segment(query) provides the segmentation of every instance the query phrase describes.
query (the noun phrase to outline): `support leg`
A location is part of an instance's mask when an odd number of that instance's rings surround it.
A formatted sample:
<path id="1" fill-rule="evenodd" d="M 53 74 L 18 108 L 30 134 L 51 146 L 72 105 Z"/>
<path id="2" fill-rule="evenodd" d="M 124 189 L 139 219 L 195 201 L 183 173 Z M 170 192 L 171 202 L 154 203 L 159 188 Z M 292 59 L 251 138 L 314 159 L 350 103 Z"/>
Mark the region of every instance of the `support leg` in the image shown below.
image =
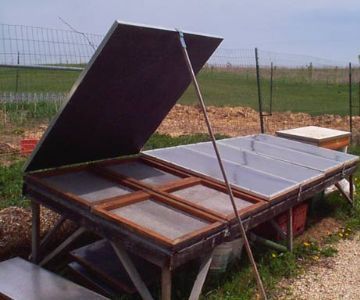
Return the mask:
<path id="1" fill-rule="evenodd" d="M 281 239 L 285 240 L 287 236 L 285 232 L 283 230 L 273 218 L 272 220 L 271 218 L 270 223 L 280 236 Z"/>
<path id="2" fill-rule="evenodd" d="M 36 264 L 37 264 L 39 260 L 39 256 L 40 236 L 40 205 L 34 201 L 31 201 L 32 219 L 32 262 Z"/>
<path id="3" fill-rule="evenodd" d="M 161 294 L 162 292 L 161 299 L 164 300 L 171 300 L 171 296 L 172 284 L 171 272 L 169 268 L 168 267 L 164 267 L 162 268 L 161 283 Z"/>
<path id="4" fill-rule="evenodd" d="M 349 194 L 344 191 L 344 190 L 338 182 L 336 183 L 335 184 L 336 187 L 345 198 L 352 206 L 354 205 L 353 200 L 353 186 L 352 179 L 349 178 L 350 189 Z"/>
<path id="5" fill-rule="evenodd" d="M 352 202 L 352 205 L 354 205 L 354 190 L 353 181 L 353 177 L 352 173 L 349 177 L 350 190 L 348 191 L 350 192 L 349 196 Z"/>
<path id="6" fill-rule="evenodd" d="M 195 300 L 199 299 L 201 292 L 209 270 L 212 260 L 213 256 L 213 252 L 212 252 L 206 256 L 201 264 L 199 272 L 195 281 L 190 295 L 189 300 Z"/>
<path id="7" fill-rule="evenodd" d="M 42 240 L 41 239 L 40 245 L 39 252 L 43 252 L 41 250 L 48 245 L 48 244 L 52 237 L 58 230 L 59 229 L 66 219 L 65 217 L 61 216 L 60 218 L 51 230 L 50 229 Z M 30 254 L 29 259 L 30 260 L 32 260 L 32 254 Z"/>
<path id="8" fill-rule="evenodd" d="M 43 266 L 56 256 L 81 235 L 87 230 L 83 227 L 80 227 L 71 235 L 56 248 L 41 261 L 39 265 L 42 266 Z"/>
<path id="9" fill-rule="evenodd" d="M 117 243 L 111 242 L 111 244 L 120 261 L 127 272 L 134 285 L 141 296 L 144 300 L 154 300 L 145 284 L 141 278 L 133 263 L 131 259 L 127 254 L 125 250 L 120 243 Z"/>
<path id="10" fill-rule="evenodd" d="M 293 210 L 291 207 L 288 211 L 288 215 L 287 230 L 287 243 L 288 249 L 291 253 L 293 250 Z"/>

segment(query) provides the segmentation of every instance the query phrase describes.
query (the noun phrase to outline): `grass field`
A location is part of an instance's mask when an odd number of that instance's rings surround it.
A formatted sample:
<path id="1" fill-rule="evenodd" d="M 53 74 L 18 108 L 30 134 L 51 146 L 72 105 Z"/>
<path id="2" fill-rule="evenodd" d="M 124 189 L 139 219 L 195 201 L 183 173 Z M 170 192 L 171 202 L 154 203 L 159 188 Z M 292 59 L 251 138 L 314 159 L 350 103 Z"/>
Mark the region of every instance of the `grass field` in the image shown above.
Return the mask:
<path id="1" fill-rule="evenodd" d="M 315 115 L 327 113 L 332 114 L 347 115 L 349 111 L 348 90 L 347 82 L 337 83 L 333 80 L 329 81 L 318 79 L 310 80 L 302 75 L 298 75 L 298 70 L 287 69 L 288 76 L 284 76 L 284 70 L 277 79 L 275 72 L 273 92 L 273 111 L 280 111 L 305 112 Z M 198 76 L 202 91 L 207 105 L 224 106 L 248 106 L 257 109 L 258 104 L 256 80 L 254 70 L 247 72 L 230 72 L 225 70 L 205 69 Z M 78 76 L 78 72 L 68 71 L 26 70 L 18 71 L 14 69 L 0 68 L 0 91 L 13 92 L 17 89 L 20 92 L 65 92 L 69 90 Z M 262 78 L 262 93 L 265 110 L 269 108 L 269 95 L 270 88 L 268 76 Z M 196 104 L 196 99 L 193 88 L 190 86 L 178 103 L 187 104 Z M 359 101 L 358 84 L 353 84 L 354 103 L 357 105 Z"/>

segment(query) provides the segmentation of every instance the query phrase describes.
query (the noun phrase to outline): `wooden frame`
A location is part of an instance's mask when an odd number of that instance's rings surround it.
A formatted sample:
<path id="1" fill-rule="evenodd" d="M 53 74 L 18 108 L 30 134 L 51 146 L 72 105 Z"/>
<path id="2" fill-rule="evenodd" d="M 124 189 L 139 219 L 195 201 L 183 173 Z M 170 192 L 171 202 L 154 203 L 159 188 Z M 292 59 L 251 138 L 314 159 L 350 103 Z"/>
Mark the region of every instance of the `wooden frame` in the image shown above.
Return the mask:
<path id="1" fill-rule="evenodd" d="M 96 205 L 92 208 L 93 212 L 102 216 L 107 219 L 122 225 L 133 231 L 146 236 L 152 239 L 172 248 L 180 245 L 183 243 L 196 238 L 201 238 L 206 233 L 210 233 L 214 231 L 223 229 L 227 226 L 224 221 L 206 212 L 197 209 L 168 197 L 162 196 L 152 192 L 135 194 L 109 201 Z M 192 231 L 174 239 L 171 239 L 159 233 L 154 230 L 138 224 L 124 217 L 111 213 L 112 210 L 136 203 L 152 199 L 151 200 L 153 201 L 166 204 L 169 206 L 181 211 L 198 219 L 205 221 L 210 223 L 203 228 Z"/>
<path id="2" fill-rule="evenodd" d="M 93 174 L 90 169 L 86 166 L 85 166 L 81 168 L 78 167 L 61 170 L 58 170 L 62 172 L 56 172 L 57 170 L 52 172 L 47 170 L 46 174 L 42 173 L 38 175 L 33 174 L 28 176 L 26 180 L 31 183 L 44 189 L 53 194 L 68 200 L 76 203 L 81 206 L 83 206 L 89 209 L 94 205 L 109 201 L 113 199 L 117 199 L 120 197 L 125 197 L 129 194 L 122 195 L 117 196 L 94 201 L 91 202 L 81 197 L 69 192 L 64 192 L 57 188 L 47 183 L 42 180 L 46 175 L 50 176 L 54 176 L 59 175 L 80 171 L 85 171 Z M 139 193 L 139 189 L 135 186 L 131 185 L 124 181 L 120 184 L 128 188 L 133 189 L 133 192 L 128 193 L 130 194 Z M 104 180 L 105 178 L 95 174 L 94 175 Z"/>
<path id="3" fill-rule="evenodd" d="M 222 186 L 203 180 L 204 179 L 195 178 L 196 180 L 179 182 L 179 184 L 167 187 L 162 188 L 161 191 L 162 194 L 172 198 L 179 202 L 186 204 L 200 210 L 202 210 L 219 218 L 229 221 L 235 220 L 235 214 L 234 212 L 227 214 L 219 212 L 201 205 L 195 203 L 182 197 L 173 194 L 171 193 L 177 191 L 198 185 L 201 185 L 214 190 L 218 191 L 227 195 L 226 187 Z M 256 211 L 259 207 L 263 207 L 267 203 L 264 201 L 259 199 L 247 197 L 243 195 L 237 191 L 233 191 L 234 197 L 239 198 L 252 204 L 247 207 L 238 209 L 238 212 L 241 217 L 247 216 L 251 212 Z M 225 199 L 228 200 L 230 204 L 230 199 Z"/>

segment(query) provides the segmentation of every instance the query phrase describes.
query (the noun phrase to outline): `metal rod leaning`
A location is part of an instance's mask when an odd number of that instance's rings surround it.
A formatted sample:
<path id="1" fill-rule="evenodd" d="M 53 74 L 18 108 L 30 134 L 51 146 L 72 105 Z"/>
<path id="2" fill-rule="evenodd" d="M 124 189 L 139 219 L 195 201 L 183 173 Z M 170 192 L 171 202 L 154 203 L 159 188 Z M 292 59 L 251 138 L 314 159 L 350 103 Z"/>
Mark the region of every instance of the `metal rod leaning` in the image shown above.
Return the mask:
<path id="1" fill-rule="evenodd" d="M 349 125 L 351 136 L 350 138 L 352 143 L 353 124 L 352 121 L 353 112 L 352 95 L 352 66 L 350 62 L 349 64 Z"/>
<path id="2" fill-rule="evenodd" d="M 194 85 L 199 102 L 204 116 L 208 131 L 219 165 L 225 183 L 227 188 L 232 206 L 237 220 L 239 224 L 241 234 L 244 239 L 244 244 L 255 275 L 259 290 L 261 295 L 262 295 L 263 299 L 267 299 L 266 293 L 255 262 L 246 232 L 244 227 L 240 216 L 238 213 L 234 199 L 232 189 L 228 180 L 216 142 L 215 136 L 206 111 L 206 107 L 195 75 L 187 50 L 185 41 L 184 36 L 182 32 L 178 30 L 179 38 L 186 64 L 190 74 L 192 82 Z"/>

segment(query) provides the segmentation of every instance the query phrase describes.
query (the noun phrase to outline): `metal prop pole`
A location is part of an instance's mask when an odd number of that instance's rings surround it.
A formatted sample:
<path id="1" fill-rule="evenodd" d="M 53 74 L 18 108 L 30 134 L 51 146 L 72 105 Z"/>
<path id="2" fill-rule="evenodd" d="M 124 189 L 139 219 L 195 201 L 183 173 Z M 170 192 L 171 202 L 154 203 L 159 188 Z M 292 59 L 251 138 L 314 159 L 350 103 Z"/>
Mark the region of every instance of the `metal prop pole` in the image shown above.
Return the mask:
<path id="1" fill-rule="evenodd" d="M 225 182 L 236 218 L 239 224 L 241 234 L 244 240 L 245 247 L 255 275 L 259 289 L 263 299 L 267 299 L 266 293 L 255 262 L 251 248 L 240 216 L 238 213 L 234 199 L 233 193 L 225 171 L 219 151 L 216 142 L 212 127 L 209 120 L 207 113 L 205 104 L 192 66 L 191 61 L 188 54 L 184 37 L 183 33 L 180 31 L 178 31 L 183 53 L 187 67 L 191 76 L 192 82 L 194 85 L 199 102 L 204 116 L 210 138 L 221 170 L 224 181 Z"/>
<path id="2" fill-rule="evenodd" d="M 351 136 L 351 143 L 352 141 L 352 136 L 353 128 L 352 117 L 353 113 L 352 110 L 353 106 L 352 101 L 352 66 L 350 62 L 349 64 L 349 124 Z"/>

